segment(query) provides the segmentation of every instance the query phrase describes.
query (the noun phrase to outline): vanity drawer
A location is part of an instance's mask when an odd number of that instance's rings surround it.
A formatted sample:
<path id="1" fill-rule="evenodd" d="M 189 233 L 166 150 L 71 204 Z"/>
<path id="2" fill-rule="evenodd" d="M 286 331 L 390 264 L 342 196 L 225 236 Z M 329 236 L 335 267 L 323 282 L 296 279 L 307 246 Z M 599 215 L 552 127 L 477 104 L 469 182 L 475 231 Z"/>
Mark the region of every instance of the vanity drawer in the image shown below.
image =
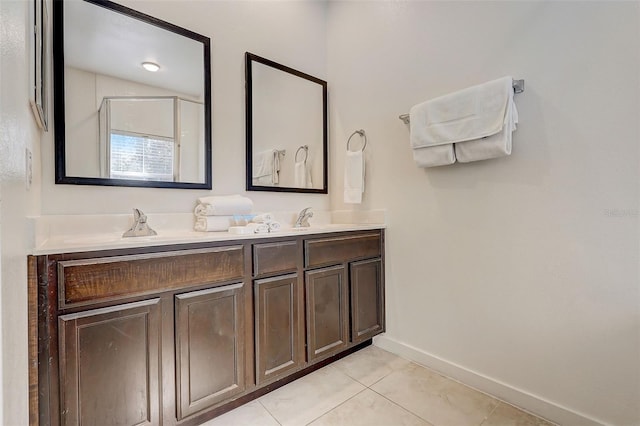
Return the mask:
<path id="1" fill-rule="evenodd" d="M 297 267 L 298 251 L 298 245 L 297 241 L 285 241 L 284 242 L 257 244 L 253 245 L 253 272 L 255 277 L 272 274 L 295 271 Z"/>
<path id="2" fill-rule="evenodd" d="M 314 267 L 341 263 L 354 260 L 381 256 L 381 235 L 378 233 L 367 233 L 358 235 L 305 240 L 305 267 Z"/>
<path id="3" fill-rule="evenodd" d="M 62 261 L 58 263 L 59 307 L 66 308 L 86 305 L 106 300 L 152 293 L 190 286 L 242 279 L 244 274 L 244 253 L 242 245 L 224 247 L 124 256 L 118 256 L 96 259 Z"/>

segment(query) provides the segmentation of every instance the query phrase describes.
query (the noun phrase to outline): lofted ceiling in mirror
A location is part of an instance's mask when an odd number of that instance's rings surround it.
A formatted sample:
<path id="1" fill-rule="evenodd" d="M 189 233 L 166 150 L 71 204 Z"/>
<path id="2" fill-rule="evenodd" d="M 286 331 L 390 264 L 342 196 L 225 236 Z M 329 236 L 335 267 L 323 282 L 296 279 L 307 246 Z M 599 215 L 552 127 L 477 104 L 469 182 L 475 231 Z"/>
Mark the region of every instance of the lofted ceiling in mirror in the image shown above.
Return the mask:
<path id="1" fill-rule="evenodd" d="M 56 153 L 56 183 L 211 189 L 211 112 L 210 41 L 207 37 L 109 1 L 99 0 L 54 0 L 54 106 Z"/>

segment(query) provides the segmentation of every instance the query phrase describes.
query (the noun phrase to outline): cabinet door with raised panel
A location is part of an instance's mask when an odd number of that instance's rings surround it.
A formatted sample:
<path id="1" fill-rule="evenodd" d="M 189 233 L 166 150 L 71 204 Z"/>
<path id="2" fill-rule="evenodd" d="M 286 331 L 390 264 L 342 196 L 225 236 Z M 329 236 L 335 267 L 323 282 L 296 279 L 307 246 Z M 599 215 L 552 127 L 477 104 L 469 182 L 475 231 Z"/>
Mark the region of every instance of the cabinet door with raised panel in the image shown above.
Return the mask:
<path id="1" fill-rule="evenodd" d="M 122 425 L 148 425 L 160 423 L 161 403 L 161 379 L 160 298 L 146 301 L 126 304 L 59 316 L 60 363 L 61 423 L 65 425 L 101 425 L 105 424 Z"/>
<path id="2" fill-rule="evenodd" d="M 305 272 L 307 323 L 307 352 L 309 363 L 342 351 L 348 345 L 348 296 L 346 275 L 344 266 L 337 266 Z"/>
<path id="3" fill-rule="evenodd" d="M 302 290 L 297 273 L 278 277 L 256 280 L 254 285 L 255 303 L 256 357 L 256 380 L 259 385 L 266 381 L 281 377 L 292 371 L 296 370 L 304 361 L 303 334 L 303 301 Z"/>
<path id="4" fill-rule="evenodd" d="M 384 292 L 381 263 L 381 259 L 373 259 L 351 263 L 350 268 L 351 334 L 351 338 L 353 342 L 358 343 L 367 340 L 376 335 L 384 331 Z"/>
<path id="5" fill-rule="evenodd" d="M 244 283 L 219 287 L 186 293 L 175 296 L 176 380 L 177 388 L 176 402 L 178 420 L 224 401 L 245 390 L 244 313 Z"/>

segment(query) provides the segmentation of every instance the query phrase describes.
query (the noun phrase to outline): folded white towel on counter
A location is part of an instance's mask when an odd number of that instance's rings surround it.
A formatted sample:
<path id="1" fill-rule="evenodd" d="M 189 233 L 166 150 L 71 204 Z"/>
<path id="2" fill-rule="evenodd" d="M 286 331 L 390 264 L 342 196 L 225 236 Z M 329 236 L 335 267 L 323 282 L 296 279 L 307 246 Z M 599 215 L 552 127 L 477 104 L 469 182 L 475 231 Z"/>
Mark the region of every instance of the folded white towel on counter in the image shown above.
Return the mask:
<path id="1" fill-rule="evenodd" d="M 358 204 L 362 202 L 362 195 L 365 189 L 365 167 L 363 151 L 347 151 L 345 159 L 344 182 L 344 203 Z"/>
<path id="2" fill-rule="evenodd" d="M 295 187 L 300 188 L 311 188 L 312 186 L 310 167 L 307 166 L 306 162 L 302 161 L 303 162 L 296 162 L 294 166 L 294 177 Z"/>
<path id="3" fill-rule="evenodd" d="M 266 223 L 270 222 L 274 220 L 273 214 L 271 213 L 261 213 L 263 214 L 258 214 L 254 216 L 251 220 L 251 222 L 258 223 Z"/>
<path id="4" fill-rule="evenodd" d="M 413 149 L 413 157 L 418 167 L 423 167 L 421 168 L 449 165 L 455 163 L 456 157 L 453 144 L 445 144 L 447 145 L 442 145 L 419 148 Z"/>
<path id="5" fill-rule="evenodd" d="M 509 106 L 504 121 L 504 125 L 501 131 L 495 134 L 483 138 L 455 144 L 455 155 L 458 161 L 463 163 L 468 162 L 484 160 L 506 156 L 511 154 L 512 148 L 512 133 L 516 128 L 518 121 L 518 113 L 514 102 L 512 92 L 509 102 Z"/>
<path id="6" fill-rule="evenodd" d="M 202 232 L 221 231 L 226 231 L 235 224 L 234 216 L 196 216 L 194 226 L 194 230 Z"/>
<path id="7" fill-rule="evenodd" d="M 271 221 L 267 223 L 267 224 L 269 228 L 269 232 L 276 232 L 281 230 L 281 223 L 277 221 Z"/>
<path id="8" fill-rule="evenodd" d="M 200 197 L 197 202 L 194 212 L 195 216 L 217 216 L 240 215 L 249 214 L 253 208 L 253 203 L 250 198 L 238 195 L 230 195 L 228 196 L 216 196 Z"/>
<path id="9" fill-rule="evenodd" d="M 501 78 L 427 101 L 411 108 L 410 115 L 411 145 L 415 148 L 461 142 L 490 136 L 502 131 L 505 124 L 505 118 L 513 96 L 513 81 L 511 76 Z"/>
<path id="10" fill-rule="evenodd" d="M 264 223 L 252 223 L 254 222 L 247 224 L 245 228 L 249 229 L 249 233 L 261 234 L 262 233 L 268 233 L 269 231 L 269 225 Z"/>

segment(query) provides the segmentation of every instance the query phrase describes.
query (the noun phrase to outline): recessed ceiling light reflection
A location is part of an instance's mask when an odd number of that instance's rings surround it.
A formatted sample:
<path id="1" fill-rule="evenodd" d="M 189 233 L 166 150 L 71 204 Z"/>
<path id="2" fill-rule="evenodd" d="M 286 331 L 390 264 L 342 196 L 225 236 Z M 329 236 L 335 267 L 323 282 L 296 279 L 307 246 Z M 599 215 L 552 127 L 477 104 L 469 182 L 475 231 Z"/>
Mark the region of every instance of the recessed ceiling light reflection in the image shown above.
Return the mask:
<path id="1" fill-rule="evenodd" d="M 152 62 L 143 62 L 142 65 L 147 71 L 153 72 L 157 72 L 160 68 L 161 67 L 157 64 Z"/>

